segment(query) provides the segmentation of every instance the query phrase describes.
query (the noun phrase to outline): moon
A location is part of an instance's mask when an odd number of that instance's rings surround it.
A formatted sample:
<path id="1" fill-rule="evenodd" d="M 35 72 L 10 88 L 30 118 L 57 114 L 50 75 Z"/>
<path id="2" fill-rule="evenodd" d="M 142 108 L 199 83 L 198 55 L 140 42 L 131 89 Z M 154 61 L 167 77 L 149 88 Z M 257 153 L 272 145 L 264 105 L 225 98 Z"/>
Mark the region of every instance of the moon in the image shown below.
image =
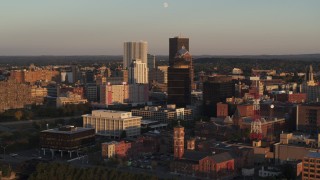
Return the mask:
<path id="1" fill-rule="evenodd" d="M 164 2 L 163 5 L 164 8 L 168 8 L 169 4 L 166 2 Z"/>

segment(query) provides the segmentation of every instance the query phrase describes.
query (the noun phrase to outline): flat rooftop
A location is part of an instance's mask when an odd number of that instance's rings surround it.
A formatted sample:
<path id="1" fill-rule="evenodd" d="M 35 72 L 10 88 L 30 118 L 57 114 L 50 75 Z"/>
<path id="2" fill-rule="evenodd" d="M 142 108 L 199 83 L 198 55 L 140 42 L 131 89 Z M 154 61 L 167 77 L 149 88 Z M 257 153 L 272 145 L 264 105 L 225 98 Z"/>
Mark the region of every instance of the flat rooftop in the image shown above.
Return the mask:
<path id="1" fill-rule="evenodd" d="M 320 158 L 320 153 L 318 152 L 310 152 L 310 153 L 306 155 L 306 157 L 311 158 Z"/>
<path id="2" fill-rule="evenodd" d="M 42 131 L 40 132 L 46 132 L 60 134 L 75 134 L 81 132 L 87 131 L 90 130 L 94 129 L 92 128 L 76 127 L 71 130 L 62 130 L 59 128 L 55 128 Z"/>

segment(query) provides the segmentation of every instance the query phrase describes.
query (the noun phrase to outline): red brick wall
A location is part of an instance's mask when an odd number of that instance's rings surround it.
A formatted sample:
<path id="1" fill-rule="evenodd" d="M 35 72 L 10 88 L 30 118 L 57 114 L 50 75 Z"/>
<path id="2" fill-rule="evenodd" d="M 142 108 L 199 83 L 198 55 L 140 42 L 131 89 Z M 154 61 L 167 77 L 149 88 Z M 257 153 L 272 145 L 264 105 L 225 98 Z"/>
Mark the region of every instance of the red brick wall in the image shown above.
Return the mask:
<path id="1" fill-rule="evenodd" d="M 228 116 L 228 104 L 222 103 L 217 103 L 217 117 L 224 117 Z"/>

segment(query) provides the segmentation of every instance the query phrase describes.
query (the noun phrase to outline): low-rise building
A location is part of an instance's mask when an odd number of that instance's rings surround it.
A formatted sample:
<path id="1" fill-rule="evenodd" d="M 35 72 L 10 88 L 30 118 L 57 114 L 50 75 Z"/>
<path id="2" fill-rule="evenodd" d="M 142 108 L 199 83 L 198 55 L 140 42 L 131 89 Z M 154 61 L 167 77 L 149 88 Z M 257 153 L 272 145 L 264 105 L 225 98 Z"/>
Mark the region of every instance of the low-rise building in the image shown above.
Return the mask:
<path id="1" fill-rule="evenodd" d="M 96 129 L 95 130 L 96 134 L 104 136 L 106 136 L 114 138 L 121 138 L 121 136 L 132 137 L 140 135 L 141 119 L 143 118 L 139 116 L 133 116 L 131 112 L 118 111 L 108 110 L 94 110 L 93 109 L 92 114 L 86 114 L 82 116 L 83 118 L 83 127 L 92 128 Z"/>
<path id="2" fill-rule="evenodd" d="M 130 157 L 131 158 L 135 158 L 135 156 L 145 153 L 153 153 L 158 152 L 159 142 L 158 144 L 157 138 L 155 138 L 148 136 L 139 136 L 138 138 L 119 141 L 114 141 L 103 143 L 102 144 L 102 158 L 109 158 L 113 157 L 126 158 Z"/>
<path id="3" fill-rule="evenodd" d="M 228 152 L 217 154 L 209 154 L 204 152 L 194 151 L 186 151 L 181 159 L 174 160 L 170 166 L 171 171 L 174 173 L 184 174 L 199 177 L 208 177 L 211 179 L 216 179 L 220 177 L 232 176 L 234 172 L 234 166 L 235 164 L 234 159 L 230 153 Z"/>
<path id="4" fill-rule="evenodd" d="M 159 106 L 145 106 L 144 108 L 138 109 L 132 109 L 131 111 L 133 115 L 140 116 L 144 119 L 152 120 L 164 123 L 170 123 L 170 121 L 175 120 L 193 121 L 193 114 L 191 109 L 187 108 L 176 108 L 175 104 L 170 104 L 165 107 Z"/>
<path id="5" fill-rule="evenodd" d="M 73 92 L 68 92 L 62 96 L 58 97 L 57 96 L 56 105 L 58 107 L 62 107 L 68 104 L 84 104 L 88 102 L 87 99 L 83 99 L 81 96 L 81 95 L 71 93 Z"/>
<path id="6" fill-rule="evenodd" d="M 94 143 L 95 141 L 95 136 L 94 129 L 92 128 L 88 128 L 69 126 L 65 126 L 63 127 L 57 128 L 41 131 L 40 136 L 40 146 L 44 151 L 47 150 L 51 150 L 52 154 L 55 151 L 60 151 L 62 156 L 63 151 L 65 151 L 70 153 L 74 151 L 78 150 Z"/>

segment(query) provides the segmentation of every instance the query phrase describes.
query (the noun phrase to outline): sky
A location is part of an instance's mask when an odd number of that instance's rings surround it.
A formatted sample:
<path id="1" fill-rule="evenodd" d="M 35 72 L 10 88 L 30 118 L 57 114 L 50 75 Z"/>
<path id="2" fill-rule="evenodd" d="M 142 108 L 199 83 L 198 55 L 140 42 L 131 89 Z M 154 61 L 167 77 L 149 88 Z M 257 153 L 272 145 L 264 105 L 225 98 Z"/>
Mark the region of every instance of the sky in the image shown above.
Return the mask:
<path id="1" fill-rule="evenodd" d="M 138 41 L 143 40 L 148 42 L 149 53 L 159 55 L 169 55 L 169 38 L 179 35 L 190 38 L 190 53 L 194 55 L 230 55 L 299 54 L 320 53 L 320 0 L 179 0 L 38 0 L 1 0 L 0 7 L 0 55 L 123 55 L 123 41 Z M 168 3 L 168 7 L 164 7 L 164 3 Z"/>

